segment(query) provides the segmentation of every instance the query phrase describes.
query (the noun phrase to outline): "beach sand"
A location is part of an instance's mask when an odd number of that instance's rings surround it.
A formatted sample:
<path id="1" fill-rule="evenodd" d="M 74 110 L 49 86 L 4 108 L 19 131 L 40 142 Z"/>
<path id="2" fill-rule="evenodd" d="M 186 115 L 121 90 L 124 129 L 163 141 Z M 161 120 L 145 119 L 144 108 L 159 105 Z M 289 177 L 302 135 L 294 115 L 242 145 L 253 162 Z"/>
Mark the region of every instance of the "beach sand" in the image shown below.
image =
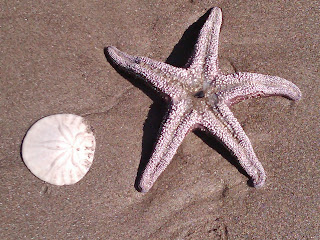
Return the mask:
<path id="1" fill-rule="evenodd" d="M 1 54 L 0 75 L 0 191 L 0 239 L 320 239 L 320 133 L 319 129 L 320 65 L 319 31 L 320 3 L 316 1 L 251 1 L 244 3 L 237 1 L 147 1 L 141 0 L 127 1 L 27 1 L 2 1 L 0 9 Z M 260 189 L 251 188 L 247 183 L 248 179 L 241 169 L 234 166 L 236 161 L 226 149 L 213 138 L 193 133 L 188 134 L 171 163 L 148 193 L 140 193 L 134 187 L 140 163 L 145 162 L 150 154 L 166 109 L 166 103 L 140 80 L 122 76 L 107 62 L 103 48 L 112 45 L 130 54 L 144 56 L 180 66 L 185 62 L 203 21 L 202 16 L 213 6 L 221 7 L 223 14 L 219 53 L 221 68 L 228 72 L 253 72 L 279 76 L 291 81 L 302 90 L 302 101 L 294 103 L 285 98 L 275 97 L 248 100 L 235 105 L 232 109 L 251 141 L 255 151 L 267 174 L 266 185 Z M 54 186 L 37 179 L 23 163 L 20 151 L 23 138 L 30 126 L 40 118 L 57 113 L 72 113 L 85 117 L 94 129 L 97 145 L 94 161 L 89 173 L 79 183 L 69 186 Z"/>

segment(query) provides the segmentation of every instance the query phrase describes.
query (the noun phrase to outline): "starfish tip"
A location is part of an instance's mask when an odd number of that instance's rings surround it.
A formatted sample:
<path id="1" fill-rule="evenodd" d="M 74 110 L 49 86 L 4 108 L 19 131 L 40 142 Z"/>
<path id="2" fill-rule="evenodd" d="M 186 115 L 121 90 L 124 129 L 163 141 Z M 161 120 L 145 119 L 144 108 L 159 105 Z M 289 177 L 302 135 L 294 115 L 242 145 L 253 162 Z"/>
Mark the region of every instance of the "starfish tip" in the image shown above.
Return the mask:
<path id="1" fill-rule="evenodd" d="M 256 180 L 257 179 L 253 179 L 253 186 L 256 188 L 262 188 L 264 185 L 266 180 L 266 176 L 264 175 L 265 176 L 260 176 L 260 178 Z"/>
<path id="2" fill-rule="evenodd" d="M 146 184 L 142 183 L 140 183 L 138 187 L 139 192 L 144 193 L 146 193 L 150 190 L 151 186 L 147 186 Z"/>

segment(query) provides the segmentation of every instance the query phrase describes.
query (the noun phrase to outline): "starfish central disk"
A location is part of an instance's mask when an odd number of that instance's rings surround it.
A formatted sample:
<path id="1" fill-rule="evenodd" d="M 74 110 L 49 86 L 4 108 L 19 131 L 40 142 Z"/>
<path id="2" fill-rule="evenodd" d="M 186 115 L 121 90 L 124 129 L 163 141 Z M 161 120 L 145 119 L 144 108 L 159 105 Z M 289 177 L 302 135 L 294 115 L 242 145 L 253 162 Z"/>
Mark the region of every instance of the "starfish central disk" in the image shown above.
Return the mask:
<path id="1" fill-rule="evenodd" d="M 271 96 L 282 96 L 292 100 L 298 100 L 302 97 L 299 88 L 291 82 L 279 77 L 254 73 L 242 72 L 225 75 L 219 71 L 218 62 L 218 50 L 219 36 L 222 19 L 222 14 L 220 8 L 213 8 L 201 30 L 191 59 L 186 68 L 178 68 L 165 63 L 156 61 L 146 57 L 132 56 L 111 46 L 106 49 L 110 61 L 124 71 L 146 82 L 169 99 L 168 106 L 168 111 L 162 125 L 151 157 L 141 177 L 139 186 L 142 192 L 148 192 L 156 180 L 169 164 L 186 135 L 189 131 L 197 128 L 204 129 L 223 143 L 238 160 L 241 166 L 251 178 L 255 187 L 259 187 L 264 184 L 266 177 L 265 171 L 256 156 L 250 141 L 239 123 L 230 110 L 231 105 L 249 98 Z"/>

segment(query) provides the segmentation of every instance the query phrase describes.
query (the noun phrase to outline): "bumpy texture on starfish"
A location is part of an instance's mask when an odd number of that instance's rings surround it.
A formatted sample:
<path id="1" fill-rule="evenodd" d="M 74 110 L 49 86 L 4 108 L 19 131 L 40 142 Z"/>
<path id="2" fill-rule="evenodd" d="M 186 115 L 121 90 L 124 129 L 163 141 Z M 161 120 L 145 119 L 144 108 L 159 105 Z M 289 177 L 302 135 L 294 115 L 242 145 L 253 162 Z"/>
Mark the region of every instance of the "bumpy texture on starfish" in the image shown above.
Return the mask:
<path id="1" fill-rule="evenodd" d="M 255 155 L 250 141 L 229 107 L 233 104 L 249 98 L 274 95 L 278 95 L 294 100 L 298 100 L 302 97 L 299 88 L 289 81 L 279 77 L 246 72 L 224 75 L 218 69 L 218 42 L 220 29 L 222 21 L 222 11 L 218 8 L 213 8 L 209 16 L 200 32 L 191 61 L 186 68 L 179 68 L 144 57 L 131 56 L 111 46 L 107 48 L 107 52 L 112 62 L 124 70 L 144 80 L 158 91 L 165 94 L 170 100 L 166 117 L 162 124 L 158 139 L 150 159 L 141 177 L 139 186 L 142 192 L 148 192 L 156 180 L 169 164 L 188 131 L 198 128 L 206 130 L 220 140 L 237 158 L 240 164 L 252 179 L 255 187 L 259 187 L 264 184 L 266 177 L 265 171 Z"/>

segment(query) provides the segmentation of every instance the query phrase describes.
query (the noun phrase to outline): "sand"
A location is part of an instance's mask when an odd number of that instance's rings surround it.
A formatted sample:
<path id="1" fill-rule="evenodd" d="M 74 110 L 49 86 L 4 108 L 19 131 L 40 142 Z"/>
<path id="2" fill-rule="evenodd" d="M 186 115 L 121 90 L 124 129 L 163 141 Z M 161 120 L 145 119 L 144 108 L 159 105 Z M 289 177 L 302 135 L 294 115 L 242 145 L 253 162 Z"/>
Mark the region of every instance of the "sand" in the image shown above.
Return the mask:
<path id="1" fill-rule="evenodd" d="M 319 27 L 320 7 L 319 1 L 245 1 L 145 1 L 141 0 L 127 1 L 26 1 L 1 1 L 0 6 L 1 60 L 0 67 L 0 191 L 0 239 L 320 239 L 320 153 L 319 113 L 320 81 Z M 212 138 L 189 133 L 169 166 L 148 193 L 140 193 L 134 187 L 140 163 L 148 159 L 166 108 L 162 99 L 138 80 L 121 76 L 107 61 L 103 51 L 106 46 L 113 45 L 130 54 L 145 56 L 181 67 L 193 46 L 195 34 L 201 27 L 201 18 L 213 5 L 222 8 L 223 16 L 219 53 L 222 69 L 232 72 L 246 71 L 279 76 L 292 81 L 302 90 L 303 98 L 297 104 L 280 97 L 253 99 L 235 105 L 232 109 L 249 137 L 256 153 L 267 173 L 267 182 L 262 189 L 254 189 L 247 184 L 248 179 L 239 168 L 234 166 L 235 160 L 222 145 Z M 22 161 L 20 150 L 23 138 L 30 126 L 40 118 L 57 113 L 72 113 L 85 117 L 94 128 L 97 144 L 94 162 L 88 174 L 78 184 L 60 187 L 48 184 L 33 176 Z"/>

